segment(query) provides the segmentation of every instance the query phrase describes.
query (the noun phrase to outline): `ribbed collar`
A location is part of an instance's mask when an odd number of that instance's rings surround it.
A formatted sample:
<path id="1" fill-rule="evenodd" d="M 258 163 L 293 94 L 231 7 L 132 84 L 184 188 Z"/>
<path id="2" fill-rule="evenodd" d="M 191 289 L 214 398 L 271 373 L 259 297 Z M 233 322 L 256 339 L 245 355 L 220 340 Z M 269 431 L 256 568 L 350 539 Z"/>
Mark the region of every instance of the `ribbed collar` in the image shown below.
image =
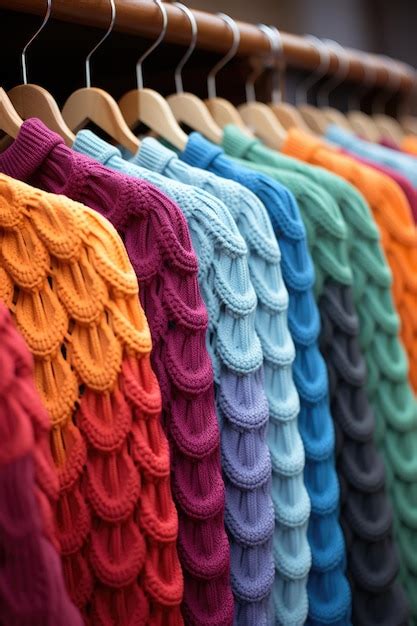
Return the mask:
<path id="1" fill-rule="evenodd" d="M 0 171 L 21 181 L 27 181 L 39 169 L 56 146 L 60 145 L 65 146 L 64 141 L 61 136 L 48 129 L 41 121 L 35 118 L 30 118 L 23 123 L 17 136 L 13 143 L 0 154 Z"/>
<path id="2" fill-rule="evenodd" d="M 224 155 L 224 150 L 220 147 L 215 145 L 206 139 L 201 134 L 194 132 L 189 135 L 186 147 L 179 157 L 184 161 L 190 164 L 204 169 L 208 169 L 213 161 L 219 156 Z"/>
<path id="3" fill-rule="evenodd" d="M 168 167 L 171 161 L 178 159 L 176 153 L 164 146 L 154 138 L 146 138 L 142 140 L 138 151 L 130 161 L 137 165 L 158 173 L 163 174 Z"/>
<path id="4" fill-rule="evenodd" d="M 89 156 L 105 165 L 113 158 L 117 158 L 122 159 L 121 153 L 117 147 L 113 146 L 93 133 L 89 130 L 80 130 L 77 134 L 72 148 L 76 151 Z"/>
<path id="5" fill-rule="evenodd" d="M 243 159 L 253 147 L 262 145 L 258 139 L 249 136 L 244 133 L 236 126 L 232 124 L 229 124 L 224 127 L 222 145 L 226 153 L 230 156 Z"/>

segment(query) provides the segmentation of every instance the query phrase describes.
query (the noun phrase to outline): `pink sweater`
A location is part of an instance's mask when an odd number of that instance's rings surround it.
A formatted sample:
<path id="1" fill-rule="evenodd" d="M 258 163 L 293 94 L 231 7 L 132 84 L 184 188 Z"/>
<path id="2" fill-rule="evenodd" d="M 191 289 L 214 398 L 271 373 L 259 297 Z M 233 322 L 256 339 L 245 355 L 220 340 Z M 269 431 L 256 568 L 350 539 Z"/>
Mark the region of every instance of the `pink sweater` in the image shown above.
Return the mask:
<path id="1" fill-rule="evenodd" d="M 179 514 L 179 554 L 184 572 L 184 593 L 183 612 L 188 624 L 207 626 L 227 626 L 233 622 L 233 602 L 229 578 L 229 547 L 224 528 L 224 486 L 221 474 L 219 450 L 219 430 L 215 411 L 212 367 L 206 348 L 207 311 L 201 298 L 197 278 L 198 266 L 185 219 L 179 207 L 149 183 L 113 172 L 95 161 L 67 148 L 61 137 L 47 129 L 39 120 L 31 119 L 24 123 L 15 142 L 0 155 L 0 171 L 51 192 L 63 194 L 96 210 L 109 219 L 122 237 L 139 281 L 141 301 L 151 329 L 153 344 L 153 365 L 160 383 L 163 399 L 163 420 L 171 445 L 172 487 Z"/>
<path id="2" fill-rule="evenodd" d="M 3 625 L 15 626 L 82 626 L 82 618 L 69 599 L 65 588 L 59 555 L 55 546 L 52 508 L 58 496 L 58 482 L 49 448 L 49 420 L 34 386 L 32 359 L 23 340 L 14 327 L 7 309 L 1 303 L 0 308 L 0 544 L 1 563 L 0 572 L 0 620 Z"/>

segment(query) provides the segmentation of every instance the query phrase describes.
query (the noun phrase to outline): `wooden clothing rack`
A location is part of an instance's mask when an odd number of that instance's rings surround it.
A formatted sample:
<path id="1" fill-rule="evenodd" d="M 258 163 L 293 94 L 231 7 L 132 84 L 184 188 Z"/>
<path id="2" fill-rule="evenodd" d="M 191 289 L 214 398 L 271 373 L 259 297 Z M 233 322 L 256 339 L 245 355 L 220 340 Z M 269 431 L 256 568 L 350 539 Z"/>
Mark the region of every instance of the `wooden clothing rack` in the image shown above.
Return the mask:
<path id="1" fill-rule="evenodd" d="M 159 34 L 161 19 L 158 7 L 149 0 L 116 0 L 117 11 L 115 31 L 148 38 Z M 108 0 L 54 0 L 52 4 L 52 17 L 58 20 L 96 27 L 104 28 L 108 25 L 110 10 Z M 226 24 L 215 15 L 200 11 L 193 10 L 198 26 L 197 48 L 224 53 L 231 47 L 232 35 Z M 318 66 L 320 59 L 317 50 L 302 37 L 282 32 L 285 61 L 289 67 L 306 70 L 312 70 Z M 266 56 L 270 52 L 268 39 L 255 25 L 237 21 L 241 35 L 238 56 Z M 167 3 L 168 18 L 168 27 L 165 40 L 172 43 L 186 45 L 190 38 L 190 28 L 187 18 L 177 7 Z M 0 7 L 11 11 L 37 15 L 45 15 L 45 0 L 0 0 Z M 366 74 L 368 60 L 364 57 L 360 59 L 349 53 L 349 70 L 346 80 L 360 83 Z M 388 83 L 392 69 L 379 58 L 375 56 L 373 66 L 376 71 L 374 87 L 382 87 Z M 405 69 L 398 69 L 401 76 L 400 92 L 409 92 L 413 86 L 414 76 Z M 332 53 L 328 74 L 335 72 L 338 67 L 337 57 Z"/>

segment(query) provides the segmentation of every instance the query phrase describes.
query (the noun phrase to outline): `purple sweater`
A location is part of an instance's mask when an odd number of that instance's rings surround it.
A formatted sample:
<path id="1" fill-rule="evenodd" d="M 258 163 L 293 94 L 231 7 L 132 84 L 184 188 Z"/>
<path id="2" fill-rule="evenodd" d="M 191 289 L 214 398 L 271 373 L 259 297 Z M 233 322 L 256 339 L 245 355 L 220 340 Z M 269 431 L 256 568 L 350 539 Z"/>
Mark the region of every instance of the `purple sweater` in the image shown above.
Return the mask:
<path id="1" fill-rule="evenodd" d="M 60 136 L 47 129 L 39 120 L 31 119 L 24 123 L 15 142 L 0 155 L 0 171 L 48 191 L 65 195 L 96 210 L 110 220 L 122 237 L 139 282 L 141 301 L 151 329 L 153 344 L 152 358 L 163 396 L 163 420 L 171 446 L 172 488 L 179 515 L 179 554 L 184 573 L 184 592 L 183 613 L 187 624 L 202 626 L 229 626 L 233 618 L 233 601 L 229 578 L 229 547 L 224 528 L 224 486 L 221 474 L 219 448 L 219 430 L 215 411 L 212 367 L 206 348 L 207 312 L 200 295 L 197 278 L 198 268 L 186 221 L 179 207 L 151 184 L 109 170 L 99 163 L 68 148 Z"/>

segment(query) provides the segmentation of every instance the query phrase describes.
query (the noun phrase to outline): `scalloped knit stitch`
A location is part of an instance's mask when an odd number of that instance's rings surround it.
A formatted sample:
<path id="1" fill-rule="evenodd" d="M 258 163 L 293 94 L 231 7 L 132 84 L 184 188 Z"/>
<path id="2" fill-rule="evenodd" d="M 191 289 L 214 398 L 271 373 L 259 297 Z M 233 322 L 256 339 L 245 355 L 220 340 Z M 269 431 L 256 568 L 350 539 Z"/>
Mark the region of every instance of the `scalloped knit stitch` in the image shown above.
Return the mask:
<path id="1" fill-rule="evenodd" d="M 329 623 L 347 623 L 350 611 L 350 591 L 344 575 L 344 542 L 337 518 L 339 491 L 333 460 L 334 440 L 333 427 L 328 405 L 327 374 L 324 362 L 318 350 L 319 318 L 312 290 L 314 274 L 306 243 L 305 234 L 293 196 L 282 187 L 270 179 L 236 164 L 226 157 L 221 149 L 214 146 L 196 134 L 191 134 L 185 152 L 180 156 L 187 162 L 209 168 L 216 173 L 240 182 L 253 191 L 263 203 L 269 212 L 283 255 L 282 271 L 290 296 L 289 323 L 296 349 L 296 358 L 294 364 L 294 379 L 299 393 L 301 406 L 299 425 L 306 453 L 306 463 L 304 478 L 311 501 L 312 511 L 310 518 L 308 535 L 312 552 L 312 568 L 309 578 L 309 616 L 322 618 L 327 607 Z M 321 562 L 322 553 L 318 548 L 324 538 L 332 540 L 332 548 L 327 552 L 328 560 Z M 320 594 L 314 593 L 317 587 L 325 592 L 326 602 L 323 609 Z M 277 623 L 287 623 L 288 616 L 276 612 Z M 276 607 L 282 603 L 276 598 Z M 283 234 L 292 233 L 289 239 Z"/>
<path id="2" fill-rule="evenodd" d="M 150 365 L 151 338 L 145 317 L 138 301 L 138 285 L 121 240 L 107 221 L 93 211 L 64 197 L 46 193 L 0 175 L 0 225 L 2 237 L 0 248 L 0 296 L 13 312 L 17 325 L 35 358 L 35 380 L 52 424 L 51 447 L 60 482 L 60 492 L 56 514 L 57 530 L 67 587 L 73 600 L 95 623 L 104 625 L 144 623 L 149 612 L 157 620 L 172 619 L 173 624 L 183 624 L 179 608 L 182 597 L 183 581 L 176 552 L 177 516 L 170 494 L 168 446 L 160 425 L 160 391 Z M 1 169 L 13 169 L 11 160 L 18 145 L 13 145 L 1 154 Z M 158 513 L 150 521 L 148 510 Z"/>
<path id="3" fill-rule="evenodd" d="M 82 626 L 83 620 L 69 599 L 65 587 L 61 565 L 55 546 L 53 511 L 58 495 L 58 480 L 54 469 L 48 441 L 50 426 L 46 412 L 35 389 L 33 378 L 33 362 L 22 338 L 12 324 L 10 314 L 2 303 L 0 309 L 0 494 L 0 549 L 1 553 L 0 588 L 1 622 L 5 624 L 16 626 L 57 626 Z"/>
<path id="4" fill-rule="evenodd" d="M 152 138 L 144 138 L 136 155 L 132 158 L 133 162 L 185 183 L 200 187 L 223 201 L 230 211 L 248 247 L 248 258 L 251 277 L 258 299 L 256 314 L 256 327 L 261 341 L 264 357 L 265 382 L 270 412 L 268 438 L 272 459 L 272 495 L 275 507 L 275 536 L 274 540 L 275 574 L 275 596 L 281 603 L 278 610 L 282 623 L 296 622 L 303 618 L 297 618 L 296 614 L 306 610 L 305 594 L 306 578 L 310 564 L 310 551 L 306 535 L 310 507 L 309 500 L 303 481 L 304 451 L 297 425 L 299 405 L 298 395 L 292 381 L 291 366 L 294 356 L 292 344 L 283 316 L 286 311 L 286 290 L 282 283 L 274 234 L 264 207 L 255 195 L 240 184 L 184 163 L 171 151 Z"/>
<path id="5" fill-rule="evenodd" d="M 14 144 L 0 155 L 0 168 L 49 190 L 66 195 L 84 203 L 110 219 L 122 235 L 141 286 L 140 298 L 151 325 L 153 346 L 152 359 L 161 386 L 163 405 L 162 415 L 171 445 L 171 479 L 174 496 L 179 512 L 179 551 L 185 579 L 183 610 L 188 623 L 212 626 L 227 626 L 232 622 L 233 602 L 229 580 L 229 549 L 223 524 L 224 490 L 219 461 L 219 435 L 214 406 L 212 369 L 205 347 L 207 313 L 200 295 L 197 280 L 197 261 L 191 245 L 187 224 L 178 207 L 151 185 L 111 171 L 100 164 L 67 148 L 60 137 L 50 131 L 38 120 L 29 120 L 24 123 Z M 129 403 L 139 404 L 133 415 L 141 414 L 141 400 L 145 408 L 153 396 L 143 395 L 134 375 L 125 376 L 124 391 Z M 133 431 L 132 447 L 136 458 L 152 466 L 153 455 L 146 448 L 140 423 Z M 152 562 L 147 561 L 147 591 L 154 593 L 165 587 L 161 578 L 155 580 Z M 106 593 L 96 594 L 96 619 L 103 623 L 102 615 L 106 602 Z M 123 315 L 117 314 L 117 329 L 122 335 L 127 330 Z M 146 521 L 151 522 L 158 508 L 150 503 L 146 511 Z M 133 588 L 131 596 L 133 606 L 139 607 L 143 599 Z M 98 558 L 95 563 L 105 577 L 109 573 Z M 107 436 L 116 438 L 121 431 L 111 427 Z M 92 395 L 89 400 L 91 408 L 100 399 Z M 149 497 L 159 496 L 159 490 L 154 492 L 149 485 Z M 129 549 L 129 561 L 138 557 Z M 132 615 L 131 623 L 140 623 L 139 618 Z M 163 580 L 175 581 L 174 574 Z M 117 415 L 123 417 L 123 404 Z M 167 617 L 161 616 L 161 624 L 165 624 Z"/>
<path id="6" fill-rule="evenodd" d="M 356 337 L 363 328 L 357 324 L 351 304 L 352 296 L 343 274 L 346 263 L 331 238 L 334 262 L 328 266 L 331 270 L 319 301 L 323 324 L 321 338 L 329 370 L 331 387 L 332 407 L 338 438 L 338 468 L 342 489 L 342 523 L 348 545 L 348 572 L 353 594 L 353 621 L 365 624 L 404 624 L 407 620 L 407 603 L 400 585 L 394 581 L 398 568 L 396 552 L 391 535 L 391 508 L 384 491 L 384 475 L 381 459 L 375 449 L 373 441 L 374 425 L 373 412 L 363 391 L 366 380 L 361 353 Z M 322 284 L 328 270 L 321 270 L 323 258 L 316 244 L 323 238 L 315 236 L 316 228 L 308 225 L 313 220 L 319 224 L 327 221 L 317 200 L 326 188 L 335 199 L 328 198 L 327 205 L 337 200 L 344 215 L 360 217 L 356 209 L 345 207 L 339 200 L 345 194 L 348 198 L 353 189 L 339 178 L 316 167 L 311 167 L 264 147 L 259 141 L 249 140 L 234 128 L 230 128 L 233 152 L 251 160 L 250 166 L 260 170 L 289 186 L 294 193 L 305 218 L 313 253 L 318 265 L 318 285 Z M 357 280 L 356 262 L 349 244 L 349 263 Z M 376 234 L 376 230 L 369 227 L 369 222 L 359 222 L 363 231 Z M 320 185 L 320 189 L 311 187 L 311 181 Z M 377 407 L 371 402 L 372 407 L 377 414 Z M 342 259 L 342 263 L 337 263 L 337 258 Z M 361 325 L 365 319 L 360 316 Z M 351 232 L 348 228 L 349 243 Z M 313 194 L 307 192 L 312 188 Z"/>
<path id="7" fill-rule="evenodd" d="M 218 409 L 221 426 L 221 440 L 222 460 L 226 489 L 226 504 L 225 519 L 231 543 L 231 577 L 235 600 L 235 624 L 269 624 L 269 598 L 273 577 L 272 545 L 273 513 L 270 495 L 271 465 L 266 443 L 266 425 L 268 413 L 260 368 L 262 361 L 261 345 L 255 331 L 255 293 L 249 277 L 246 246 L 231 215 L 221 201 L 201 190 L 174 181 L 121 159 L 120 152 L 88 131 L 82 131 L 77 135 L 74 148 L 99 160 L 109 167 L 149 181 L 156 185 L 178 203 L 187 219 L 199 263 L 199 279 L 201 291 L 209 311 L 209 331 L 207 337 L 207 346 L 214 365 Z M 276 279 L 277 295 L 270 298 L 270 309 L 274 310 L 276 316 L 286 308 L 286 290 L 279 282 L 276 273 L 279 269 L 279 251 L 275 241 L 271 240 L 264 242 L 264 255 L 269 250 L 276 267 L 261 267 L 272 280 Z M 288 354 L 291 359 L 292 347 L 286 340 L 283 315 L 277 320 L 277 336 L 283 337 L 284 347 L 276 364 L 277 375 L 285 376 L 283 381 L 275 380 L 276 384 L 288 385 L 288 369 L 285 360 Z M 258 251 L 263 242 L 258 236 Z M 287 378 L 283 369 L 286 365 Z"/>

